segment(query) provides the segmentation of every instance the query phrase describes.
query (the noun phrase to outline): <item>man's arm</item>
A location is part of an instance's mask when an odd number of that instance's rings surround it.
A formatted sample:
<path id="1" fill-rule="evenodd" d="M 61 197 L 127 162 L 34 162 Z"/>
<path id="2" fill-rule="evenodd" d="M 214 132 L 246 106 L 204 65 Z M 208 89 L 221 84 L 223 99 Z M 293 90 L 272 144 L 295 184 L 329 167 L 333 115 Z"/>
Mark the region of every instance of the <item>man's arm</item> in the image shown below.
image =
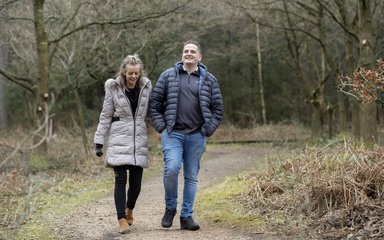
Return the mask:
<path id="1" fill-rule="evenodd" d="M 149 108 L 152 122 L 156 130 L 160 133 L 166 128 L 165 119 L 164 121 L 165 104 L 164 104 L 166 97 L 166 88 L 165 75 L 166 74 L 162 73 L 159 78 L 151 94 Z"/>
<path id="2" fill-rule="evenodd" d="M 212 83 L 211 102 L 210 107 L 211 113 L 211 117 L 209 122 L 204 125 L 204 134 L 208 137 L 212 135 L 216 130 L 219 126 L 223 118 L 224 109 L 222 96 L 218 82 L 213 76 L 212 78 Z"/>

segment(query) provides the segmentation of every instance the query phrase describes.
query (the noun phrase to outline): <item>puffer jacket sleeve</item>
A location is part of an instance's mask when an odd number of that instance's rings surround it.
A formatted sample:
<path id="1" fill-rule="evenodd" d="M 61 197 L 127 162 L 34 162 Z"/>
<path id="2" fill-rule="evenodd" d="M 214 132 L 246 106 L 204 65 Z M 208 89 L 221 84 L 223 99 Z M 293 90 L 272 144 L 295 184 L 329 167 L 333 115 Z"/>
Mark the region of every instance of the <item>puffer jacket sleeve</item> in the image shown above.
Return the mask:
<path id="1" fill-rule="evenodd" d="M 113 81 L 113 79 L 109 79 L 105 84 L 105 96 L 101 113 L 100 114 L 99 121 L 96 132 L 95 131 L 94 142 L 96 144 L 104 144 L 105 140 L 110 128 L 113 114 L 114 112 L 114 103 L 113 101 L 111 85 L 108 81 Z"/>
<path id="2" fill-rule="evenodd" d="M 212 85 L 212 92 L 211 94 L 212 98 L 210 106 L 211 113 L 211 117 L 209 121 L 206 122 L 203 127 L 204 130 L 204 134 L 208 137 L 210 137 L 216 130 L 219 126 L 223 118 L 224 109 L 222 96 L 219 85 L 218 81 L 211 75 Z"/>
<path id="3" fill-rule="evenodd" d="M 167 76 L 166 72 L 163 72 L 160 76 L 153 90 L 150 98 L 150 102 L 149 106 L 150 106 L 149 112 L 151 117 L 152 122 L 156 130 L 160 133 L 166 128 L 165 117 L 164 119 L 165 108 L 166 92 L 167 92 L 166 87 L 166 76 Z"/>

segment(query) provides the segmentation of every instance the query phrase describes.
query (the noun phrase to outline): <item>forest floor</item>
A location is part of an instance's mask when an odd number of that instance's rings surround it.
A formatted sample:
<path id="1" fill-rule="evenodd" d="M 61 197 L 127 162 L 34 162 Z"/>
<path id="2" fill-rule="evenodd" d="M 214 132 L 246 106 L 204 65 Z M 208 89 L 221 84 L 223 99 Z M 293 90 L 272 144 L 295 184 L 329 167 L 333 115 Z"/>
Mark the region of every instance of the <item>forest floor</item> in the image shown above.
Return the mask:
<path id="1" fill-rule="evenodd" d="M 306 129 L 288 125 L 272 125 L 251 129 L 238 129 L 234 127 L 221 128 L 209 139 L 207 150 L 202 159 L 197 193 L 193 217 L 202 228 L 195 232 L 180 230 L 179 214 L 175 216 L 174 225 L 169 229 L 162 228 L 160 222 L 164 212 L 164 193 L 162 181 L 163 157 L 158 134 L 152 133 L 149 139 L 151 166 L 144 171 L 142 190 L 134 211 L 134 223 L 129 233 L 124 235 L 119 234 L 113 197 L 114 176 L 112 170 L 103 166 L 103 160 L 92 155 L 82 159 L 80 139 L 74 139 L 75 133 L 61 132 L 51 141 L 50 160 L 46 162 L 29 152 L 19 151 L 3 165 L 4 171 L 0 172 L 0 239 L 30 240 L 129 239 L 247 239 L 263 240 L 292 239 L 384 239 L 384 169 L 384 148 L 380 145 L 366 146 L 345 136 L 319 141 L 309 141 Z M 0 140 L 0 155 L 8 156 L 17 144 L 16 137 L 3 136 Z M 182 197 L 182 172 L 179 181 L 179 196 Z M 179 213 L 182 198 L 179 198 Z"/>
<path id="2" fill-rule="evenodd" d="M 140 239 L 144 240 L 157 239 L 263 239 L 289 239 L 282 236 L 277 236 L 272 234 L 266 233 L 255 232 L 251 230 L 246 230 L 236 227 L 226 226 L 217 221 L 213 222 L 205 220 L 201 209 L 195 209 L 194 218 L 200 225 L 201 229 L 197 231 L 190 231 L 180 230 L 179 217 L 178 213 L 175 217 L 173 226 L 169 229 L 165 229 L 161 227 L 160 223 L 164 210 L 164 193 L 162 181 L 162 172 L 160 167 L 158 172 L 148 177 L 144 177 L 141 193 L 134 210 L 134 224 L 132 225 L 128 234 L 122 235 L 118 233 L 118 224 L 116 216 L 113 197 L 112 195 L 96 202 L 92 202 L 70 214 L 56 218 L 55 224 L 55 234 L 60 239 L 103 239 L 107 240 L 116 239 Z M 255 168 L 264 164 L 267 152 L 276 151 L 271 144 L 254 144 L 252 145 L 208 145 L 207 150 L 202 160 L 198 186 L 199 190 L 197 195 L 214 184 L 224 180 L 226 178 L 237 174 L 245 170 L 249 170 Z M 181 191 L 182 178 L 180 176 L 179 185 L 179 191 Z M 183 199 L 179 199 L 179 205 L 182 200 Z M 196 200 L 199 201 L 199 195 Z M 179 192 L 179 196 L 183 195 Z"/>

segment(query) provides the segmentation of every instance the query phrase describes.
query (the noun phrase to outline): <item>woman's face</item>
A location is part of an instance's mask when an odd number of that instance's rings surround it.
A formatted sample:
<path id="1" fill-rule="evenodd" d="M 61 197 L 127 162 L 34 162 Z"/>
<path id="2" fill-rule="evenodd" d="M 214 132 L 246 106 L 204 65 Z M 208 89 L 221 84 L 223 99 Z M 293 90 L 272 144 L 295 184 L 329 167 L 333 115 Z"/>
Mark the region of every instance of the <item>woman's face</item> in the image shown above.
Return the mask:
<path id="1" fill-rule="evenodd" d="M 128 88 L 134 88 L 136 83 L 138 80 L 140 76 L 140 65 L 132 65 L 128 64 L 126 67 L 124 75 L 125 75 L 126 80 L 126 84 Z"/>

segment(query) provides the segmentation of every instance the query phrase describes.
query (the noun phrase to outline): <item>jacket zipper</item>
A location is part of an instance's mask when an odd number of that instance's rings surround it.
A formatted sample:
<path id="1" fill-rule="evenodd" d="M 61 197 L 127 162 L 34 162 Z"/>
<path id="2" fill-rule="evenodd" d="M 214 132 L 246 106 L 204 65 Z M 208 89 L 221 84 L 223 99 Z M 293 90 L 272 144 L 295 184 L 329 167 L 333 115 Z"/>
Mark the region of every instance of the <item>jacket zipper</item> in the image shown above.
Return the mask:
<path id="1" fill-rule="evenodd" d="M 134 116 L 133 114 L 134 126 L 134 140 L 133 138 L 134 144 L 134 157 L 135 165 L 137 165 L 136 160 L 136 140 L 135 142 L 136 138 L 136 119 L 138 111 L 140 106 L 142 93 L 143 92 L 145 87 L 147 86 L 148 82 L 140 89 L 140 91 L 137 101 L 137 106 L 135 112 Z M 131 107 L 131 111 L 132 113 L 132 109 Z"/>
<path id="2" fill-rule="evenodd" d="M 133 149 L 134 165 L 138 165 L 136 163 L 136 141 L 135 143 L 136 137 L 136 114 L 138 110 L 140 101 L 141 94 L 143 90 L 144 86 L 140 91 L 139 96 L 137 101 L 137 105 L 135 113 L 133 113 L 132 109 L 131 104 L 128 97 L 127 97 L 123 88 L 122 86 L 120 89 L 122 92 L 125 98 L 128 103 L 128 105 L 131 111 L 133 122 L 133 145 L 134 145 Z"/>

